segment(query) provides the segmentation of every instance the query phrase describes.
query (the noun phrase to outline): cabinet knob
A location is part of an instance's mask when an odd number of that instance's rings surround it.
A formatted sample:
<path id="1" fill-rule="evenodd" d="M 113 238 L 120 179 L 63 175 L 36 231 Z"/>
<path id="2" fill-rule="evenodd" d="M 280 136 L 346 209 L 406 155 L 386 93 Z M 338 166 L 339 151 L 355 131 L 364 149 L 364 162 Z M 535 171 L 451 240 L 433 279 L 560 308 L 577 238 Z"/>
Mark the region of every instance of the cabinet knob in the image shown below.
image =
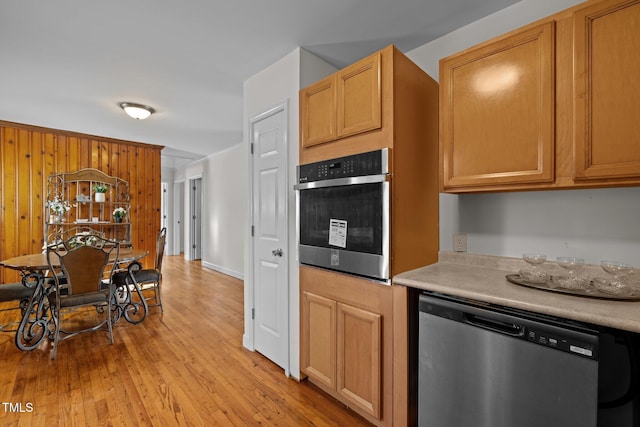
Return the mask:
<path id="1" fill-rule="evenodd" d="M 279 248 L 272 251 L 272 255 L 275 256 L 282 257 L 283 255 L 283 250 Z"/>

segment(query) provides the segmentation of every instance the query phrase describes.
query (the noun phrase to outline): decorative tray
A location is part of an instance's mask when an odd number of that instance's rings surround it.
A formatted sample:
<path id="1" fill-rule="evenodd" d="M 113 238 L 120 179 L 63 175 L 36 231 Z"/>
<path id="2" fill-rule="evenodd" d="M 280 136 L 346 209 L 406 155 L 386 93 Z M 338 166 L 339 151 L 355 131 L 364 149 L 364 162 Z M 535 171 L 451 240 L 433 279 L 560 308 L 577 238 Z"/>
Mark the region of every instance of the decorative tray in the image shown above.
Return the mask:
<path id="1" fill-rule="evenodd" d="M 526 281 L 518 274 L 509 274 L 505 276 L 508 282 L 520 285 L 534 288 L 542 290 L 560 293 L 578 296 L 595 298 L 616 300 L 635 301 L 640 301 L 640 294 L 632 295 L 623 295 L 606 293 L 599 290 L 593 285 L 593 281 L 591 281 L 587 287 L 582 289 L 571 289 L 559 287 L 559 286 L 552 283 L 552 280 L 546 283 L 533 283 Z"/>

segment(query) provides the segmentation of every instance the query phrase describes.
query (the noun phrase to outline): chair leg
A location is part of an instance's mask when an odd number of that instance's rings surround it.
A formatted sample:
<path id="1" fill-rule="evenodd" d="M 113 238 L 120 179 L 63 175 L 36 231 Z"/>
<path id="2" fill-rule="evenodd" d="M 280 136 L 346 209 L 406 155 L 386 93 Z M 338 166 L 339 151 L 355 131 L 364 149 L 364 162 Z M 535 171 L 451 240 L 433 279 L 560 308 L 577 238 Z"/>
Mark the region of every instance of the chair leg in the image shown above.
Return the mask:
<path id="1" fill-rule="evenodd" d="M 111 315 L 112 309 L 112 303 L 113 297 L 110 297 L 108 303 L 108 309 L 106 315 L 109 334 L 111 344 L 114 344 L 113 332 L 112 327 L 112 313 Z"/>
<path id="2" fill-rule="evenodd" d="M 52 314 L 52 319 L 54 322 L 54 326 L 53 347 L 51 353 L 51 358 L 52 360 L 56 359 L 57 355 L 57 350 L 59 342 L 60 326 L 60 311 L 54 314 L 53 306 L 51 310 Z"/>
<path id="3" fill-rule="evenodd" d="M 142 297 L 146 300 L 144 301 L 150 301 L 152 298 L 154 301 L 155 302 L 149 306 L 156 306 L 160 307 L 162 313 L 164 311 L 163 308 L 161 296 L 161 287 L 160 282 L 153 282 L 153 285 L 153 286 L 145 288 L 144 291 L 153 290 L 154 294 L 153 297 L 150 296 L 146 297 Z M 152 283 L 152 282 L 148 282 L 145 284 L 149 285 L 148 284 Z"/>
<path id="4" fill-rule="evenodd" d="M 154 288 L 154 291 L 156 303 L 160 308 L 162 313 L 164 311 L 163 308 L 161 297 L 161 283 L 162 279 L 160 278 L 158 282 Z"/>
<path id="5" fill-rule="evenodd" d="M 61 326 L 62 317 L 61 310 L 51 309 L 52 315 L 52 319 L 54 323 L 53 346 L 50 359 L 55 360 L 57 356 L 57 352 L 60 340 Z M 114 344 L 112 321 L 111 313 L 112 309 L 112 298 L 110 298 L 107 306 L 108 308 L 105 314 L 109 335 L 110 343 Z M 79 333 L 86 332 L 90 330 L 94 331 L 99 329 L 103 331 L 104 323 L 101 323 L 93 328 L 81 331 L 82 332 L 65 332 L 69 338 Z"/>

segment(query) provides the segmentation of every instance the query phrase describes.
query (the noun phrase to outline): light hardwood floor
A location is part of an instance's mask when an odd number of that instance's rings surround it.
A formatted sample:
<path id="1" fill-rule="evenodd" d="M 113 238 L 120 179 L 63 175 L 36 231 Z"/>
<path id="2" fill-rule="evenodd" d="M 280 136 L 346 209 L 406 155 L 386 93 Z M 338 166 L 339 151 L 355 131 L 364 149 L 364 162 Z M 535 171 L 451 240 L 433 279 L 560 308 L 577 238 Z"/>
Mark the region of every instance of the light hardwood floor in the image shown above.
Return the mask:
<path id="1" fill-rule="evenodd" d="M 351 411 L 307 382 L 300 383 L 285 376 L 283 370 L 256 352 L 251 352 L 242 347 L 243 321 L 243 281 L 201 267 L 200 263 L 184 261 L 182 257 L 170 256 L 164 259 L 164 313 L 153 307 L 144 323 L 133 325 L 121 320 L 114 328 L 115 344 L 110 346 L 107 333 L 102 331 L 80 335 L 60 344 L 56 361 L 49 360 L 51 344 L 46 341 L 35 351 L 23 352 L 15 347 L 13 334 L 0 332 L 0 426 L 41 426 L 62 425 L 91 426 L 105 425 L 122 426 L 209 426 L 213 425 L 364 426 L 369 424 Z M 0 312 L 0 323 L 17 313 Z"/>

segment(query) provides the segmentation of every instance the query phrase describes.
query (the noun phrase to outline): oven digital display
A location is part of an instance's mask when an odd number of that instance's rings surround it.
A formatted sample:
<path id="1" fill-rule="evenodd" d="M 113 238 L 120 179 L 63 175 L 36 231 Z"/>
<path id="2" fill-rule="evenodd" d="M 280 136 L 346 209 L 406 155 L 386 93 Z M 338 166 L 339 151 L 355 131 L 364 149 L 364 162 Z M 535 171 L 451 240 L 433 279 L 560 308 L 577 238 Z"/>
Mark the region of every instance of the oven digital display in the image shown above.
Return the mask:
<path id="1" fill-rule="evenodd" d="M 299 166 L 299 171 L 298 182 L 302 183 L 349 177 L 360 176 L 373 175 L 387 172 L 384 165 L 383 156 L 381 151 L 376 151 L 330 160 L 307 164 Z"/>

